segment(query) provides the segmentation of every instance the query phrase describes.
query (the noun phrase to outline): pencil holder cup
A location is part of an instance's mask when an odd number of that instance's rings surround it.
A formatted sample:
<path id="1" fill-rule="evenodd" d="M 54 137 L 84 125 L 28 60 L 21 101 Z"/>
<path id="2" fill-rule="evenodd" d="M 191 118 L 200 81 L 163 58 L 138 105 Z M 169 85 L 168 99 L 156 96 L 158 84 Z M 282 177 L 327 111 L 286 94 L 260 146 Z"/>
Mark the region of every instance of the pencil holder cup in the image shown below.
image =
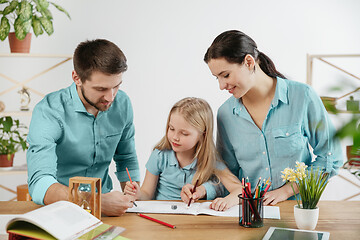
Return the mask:
<path id="1" fill-rule="evenodd" d="M 259 198 L 251 198 L 243 197 L 241 193 L 238 195 L 239 199 L 239 225 L 243 226 L 244 227 L 254 228 L 258 228 L 263 226 L 263 197 Z"/>

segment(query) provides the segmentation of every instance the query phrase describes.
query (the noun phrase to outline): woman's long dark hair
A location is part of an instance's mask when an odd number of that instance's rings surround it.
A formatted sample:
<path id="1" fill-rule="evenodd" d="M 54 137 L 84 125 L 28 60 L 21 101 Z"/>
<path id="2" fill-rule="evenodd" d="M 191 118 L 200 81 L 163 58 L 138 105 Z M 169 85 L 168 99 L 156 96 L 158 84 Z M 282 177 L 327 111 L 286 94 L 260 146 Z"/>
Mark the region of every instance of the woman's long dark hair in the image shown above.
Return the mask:
<path id="1" fill-rule="evenodd" d="M 258 50 L 255 41 L 248 36 L 242 32 L 237 30 L 232 30 L 221 33 L 219 36 L 217 36 L 211 45 L 208 49 L 204 57 L 204 61 L 208 64 L 211 59 L 225 58 L 229 63 L 235 63 L 242 64 L 246 55 L 249 54 L 254 57 L 255 60 L 259 62 L 259 65 L 263 72 L 270 77 L 274 78 L 278 77 L 285 78 L 285 76 L 276 70 L 275 66 L 271 59 L 263 53 Z"/>

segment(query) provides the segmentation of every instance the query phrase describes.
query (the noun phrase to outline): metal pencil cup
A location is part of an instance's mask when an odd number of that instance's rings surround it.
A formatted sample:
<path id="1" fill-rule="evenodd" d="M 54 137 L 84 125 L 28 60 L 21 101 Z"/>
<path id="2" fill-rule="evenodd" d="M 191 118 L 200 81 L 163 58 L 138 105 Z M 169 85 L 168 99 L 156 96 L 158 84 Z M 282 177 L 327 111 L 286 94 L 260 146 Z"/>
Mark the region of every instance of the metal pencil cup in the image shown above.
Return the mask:
<path id="1" fill-rule="evenodd" d="M 254 228 L 258 228 L 263 226 L 263 197 L 259 198 L 247 198 L 242 196 L 242 194 L 238 194 L 239 200 L 239 225 L 243 226 L 244 227 Z"/>

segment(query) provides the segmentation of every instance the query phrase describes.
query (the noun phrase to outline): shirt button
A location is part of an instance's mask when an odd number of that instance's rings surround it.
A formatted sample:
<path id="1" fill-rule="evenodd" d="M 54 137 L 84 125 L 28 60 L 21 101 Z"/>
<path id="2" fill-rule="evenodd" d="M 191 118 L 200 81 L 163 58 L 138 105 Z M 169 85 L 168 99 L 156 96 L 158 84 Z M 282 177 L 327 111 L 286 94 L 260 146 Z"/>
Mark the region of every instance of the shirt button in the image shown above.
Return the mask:
<path id="1" fill-rule="evenodd" d="M 267 153 L 264 151 L 263 154 L 264 155 Z"/>
<path id="2" fill-rule="evenodd" d="M 286 136 L 289 136 L 289 133 L 287 131 Z"/>

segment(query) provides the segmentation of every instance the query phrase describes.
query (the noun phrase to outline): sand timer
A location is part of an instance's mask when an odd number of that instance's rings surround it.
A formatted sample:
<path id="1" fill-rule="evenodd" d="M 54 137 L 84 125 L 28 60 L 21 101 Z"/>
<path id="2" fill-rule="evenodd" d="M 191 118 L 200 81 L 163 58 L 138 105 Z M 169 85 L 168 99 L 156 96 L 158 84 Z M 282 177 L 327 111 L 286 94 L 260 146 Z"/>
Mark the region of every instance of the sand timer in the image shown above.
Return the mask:
<path id="1" fill-rule="evenodd" d="M 80 184 L 78 188 L 77 189 L 79 198 L 78 205 L 90 213 L 92 212 L 92 210 L 90 206 L 91 194 L 91 185 L 89 184 Z"/>
<path id="2" fill-rule="evenodd" d="M 80 206 L 87 211 L 99 219 L 101 219 L 101 178 L 81 177 L 74 177 L 69 179 L 69 201 L 70 201 Z"/>

